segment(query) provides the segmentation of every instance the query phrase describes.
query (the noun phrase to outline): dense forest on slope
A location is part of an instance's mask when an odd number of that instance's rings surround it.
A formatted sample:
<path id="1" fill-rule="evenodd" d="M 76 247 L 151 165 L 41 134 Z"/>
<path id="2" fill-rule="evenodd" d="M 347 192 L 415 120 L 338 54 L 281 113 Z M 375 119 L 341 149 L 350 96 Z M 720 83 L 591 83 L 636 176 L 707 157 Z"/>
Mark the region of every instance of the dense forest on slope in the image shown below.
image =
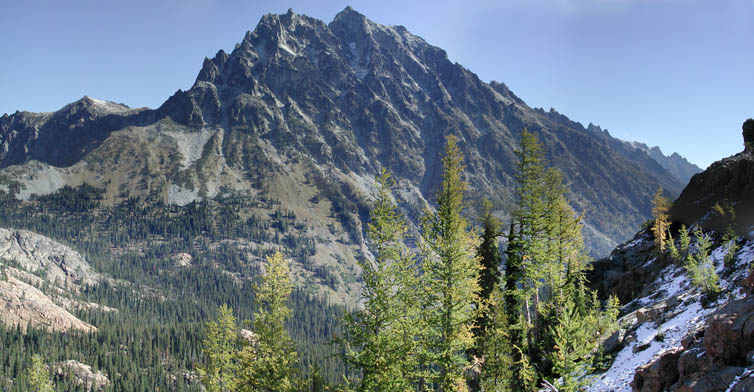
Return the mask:
<path id="1" fill-rule="evenodd" d="M 48 363 L 75 359 L 109 375 L 112 381 L 111 390 L 153 391 L 157 388 L 168 390 L 199 390 L 198 380 L 193 372 L 201 351 L 199 346 L 205 321 L 214 316 L 215 309 L 222 304 L 228 304 L 238 311 L 239 320 L 249 320 L 254 309 L 252 284 L 259 271 L 253 260 L 272 251 L 264 248 L 243 248 L 223 245 L 221 241 L 240 238 L 256 238 L 278 244 L 305 266 L 312 239 L 295 234 L 295 218 L 274 207 L 272 201 L 234 200 L 196 203 L 185 208 L 160 205 L 143 206 L 134 201 L 107 208 L 99 206 L 99 190 L 83 186 L 78 188 L 65 188 L 53 194 L 22 203 L 0 191 L 0 226 L 32 230 L 68 244 L 79 250 L 96 269 L 109 277 L 105 283 L 80 292 L 80 299 L 119 309 L 116 313 L 94 310 L 76 313 L 78 317 L 98 328 L 95 334 L 49 332 L 33 328 L 25 335 L 17 328 L 2 331 L 3 358 L 0 367 L 0 390 L 25 391 L 24 385 L 10 384 L 28 364 L 33 353 L 42 354 Z M 330 380 L 338 379 L 346 370 L 330 343 L 339 333 L 344 310 L 343 305 L 332 305 L 314 292 L 315 285 L 337 284 L 326 269 L 315 269 L 310 276 L 318 281 L 302 282 L 290 297 L 294 316 L 287 325 L 301 354 L 301 367 L 306 371 L 316 366 L 320 375 Z M 241 218 L 236 211 L 255 203 L 268 203 L 270 216 Z M 179 266 L 172 256 L 187 251 L 191 254 L 191 265 Z M 56 387 L 62 391 L 75 390 L 71 380 L 61 380 Z"/>

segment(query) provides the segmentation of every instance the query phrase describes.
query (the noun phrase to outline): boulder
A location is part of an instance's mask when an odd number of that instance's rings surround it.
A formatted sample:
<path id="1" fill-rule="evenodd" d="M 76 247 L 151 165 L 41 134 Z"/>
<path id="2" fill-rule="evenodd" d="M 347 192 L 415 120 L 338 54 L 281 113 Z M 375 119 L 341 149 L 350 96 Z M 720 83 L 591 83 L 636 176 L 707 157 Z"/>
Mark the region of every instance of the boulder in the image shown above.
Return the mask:
<path id="1" fill-rule="evenodd" d="M 674 385 L 670 390 L 673 392 L 712 392 L 727 391 L 729 387 L 737 377 L 743 373 L 744 369 L 739 367 L 727 367 L 719 370 L 701 375 L 698 378 L 686 380 L 678 385 Z"/>
<path id="2" fill-rule="evenodd" d="M 676 348 L 667 352 L 651 363 L 638 368 L 631 383 L 632 391 L 637 392 L 660 392 L 666 390 L 677 381 L 679 377 L 678 366 L 678 361 L 683 351 L 683 348 Z"/>
<path id="3" fill-rule="evenodd" d="M 602 348 L 604 353 L 609 354 L 613 353 L 619 350 L 623 345 L 624 340 L 626 333 L 626 331 L 622 329 L 618 329 L 606 339 L 602 343 Z"/>
<path id="4" fill-rule="evenodd" d="M 746 361 L 746 354 L 754 348 L 754 298 L 749 297 L 741 300 L 732 301 L 719 310 L 715 312 L 706 325 L 704 339 L 705 348 L 712 362 L 717 365 L 744 365 Z"/>
<path id="5" fill-rule="evenodd" d="M 708 359 L 709 358 L 702 345 L 699 345 L 688 349 L 681 354 L 678 361 L 678 366 L 679 378 L 684 379 L 689 378 L 696 374 L 702 373 L 711 370 L 711 365 Z"/>

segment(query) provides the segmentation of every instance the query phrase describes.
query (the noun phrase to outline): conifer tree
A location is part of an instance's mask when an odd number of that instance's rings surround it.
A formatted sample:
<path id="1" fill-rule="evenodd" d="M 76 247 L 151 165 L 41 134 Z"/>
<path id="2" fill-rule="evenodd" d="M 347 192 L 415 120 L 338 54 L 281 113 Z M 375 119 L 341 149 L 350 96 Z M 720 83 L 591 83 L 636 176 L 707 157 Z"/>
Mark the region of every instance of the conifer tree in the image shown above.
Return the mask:
<path id="1" fill-rule="evenodd" d="M 555 344 L 554 349 L 551 353 L 551 358 L 555 374 L 559 376 L 559 381 L 555 383 L 560 385 L 558 391 L 569 392 L 575 392 L 583 390 L 588 384 L 588 379 L 583 376 L 592 371 L 590 356 L 595 347 L 595 339 L 590 333 L 594 329 L 586 323 L 588 319 L 583 317 L 579 312 L 571 298 L 567 298 L 564 304 L 557 323 L 551 330 Z"/>
<path id="2" fill-rule="evenodd" d="M 425 294 L 423 314 L 430 331 L 423 338 L 425 358 L 429 365 L 427 379 L 441 391 L 463 391 L 467 389 L 464 372 L 470 362 L 464 353 L 474 345 L 472 328 L 483 306 L 479 296 L 479 260 L 475 253 L 478 241 L 475 235 L 470 231 L 467 220 L 462 216 L 463 196 L 466 186 L 461 177 L 463 169 L 463 158 L 455 137 L 451 135 L 447 139 L 445 155 L 442 159 L 443 176 L 442 187 L 438 195 L 438 207 L 436 212 L 426 214 L 422 221 L 423 231 L 420 246 L 423 259 Z"/>
<path id="3" fill-rule="evenodd" d="M 505 296 L 511 343 L 513 347 L 514 376 L 513 389 L 522 391 L 535 390 L 537 380 L 557 378 L 570 369 L 556 364 L 558 345 L 575 343 L 576 337 L 567 335 L 574 325 L 590 325 L 589 330 L 582 335 L 590 338 L 580 343 L 595 348 L 598 334 L 597 321 L 602 318 L 599 301 L 593 300 L 593 292 L 586 287 L 586 275 L 588 262 L 581 233 L 581 217 L 572 210 L 565 197 L 566 191 L 560 171 L 546 168 L 542 146 L 533 134 L 524 129 L 518 154 L 516 200 L 509 236 L 505 282 Z"/>
<path id="4" fill-rule="evenodd" d="M 708 297 L 714 297 L 720 292 L 719 279 L 716 273 L 714 264 L 709 259 L 709 250 L 713 244 L 710 239 L 698 226 L 694 231 L 694 235 L 696 242 L 696 252 L 693 253 L 689 252 L 686 259 L 685 267 L 689 278 L 694 285 L 702 289 Z"/>
<path id="5" fill-rule="evenodd" d="M 502 261 L 502 257 L 498 245 L 498 239 L 501 234 L 501 221 L 492 214 L 492 205 L 490 201 L 485 199 L 483 202 L 482 225 L 482 230 L 481 241 L 477 249 L 477 255 L 480 260 L 481 268 L 479 277 L 480 295 L 481 300 L 485 302 L 489 301 L 494 291 L 498 288 L 500 277 L 500 265 Z M 488 312 L 484 311 L 477 320 L 477 326 L 474 330 L 476 338 L 484 335 L 489 319 Z"/>
<path id="6" fill-rule="evenodd" d="M 32 357 L 32 362 L 30 367 L 26 369 L 24 376 L 26 382 L 33 392 L 53 392 L 54 388 L 50 378 L 49 372 L 45 365 L 41 356 L 35 353 Z"/>
<path id="7" fill-rule="evenodd" d="M 516 207 L 513 212 L 508 248 L 506 252 L 506 310 L 509 316 L 509 323 L 511 334 L 511 343 L 518 349 L 514 351 L 516 390 L 533 390 L 536 386 L 526 375 L 531 374 L 531 367 L 545 359 L 541 351 L 541 341 L 547 333 L 547 320 L 540 319 L 540 312 L 547 307 L 540 297 L 540 289 L 549 277 L 553 277 L 557 269 L 555 265 L 558 250 L 552 240 L 557 223 L 556 212 L 564 191 L 560 174 L 555 170 L 546 168 L 542 146 L 534 134 L 524 130 L 521 137 L 520 146 L 516 152 L 518 159 L 516 178 Z"/>
<path id="8" fill-rule="evenodd" d="M 416 337 L 419 333 L 420 321 L 418 315 L 419 303 L 415 295 L 419 288 L 414 257 L 405 244 L 407 227 L 391 198 L 392 179 L 384 169 L 378 180 L 377 195 L 367 232 L 374 254 L 374 261 L 364 258 L 359 262 L 362 269 L 364 309 L 348 315 L 346 319 L 349 342 L 346 360 L 361 372 L 360 391 L 412 391 L 415 384 L 417 367 L 416 348 Z"/>
<path id="9" fill-rule="evenodd" d="M 508 316 L 505 312 L 504 299 L 504 292 L 499 285 L 492 292 L 488 305 L 488 323 L 484 334 L 480 336 L 477 345 L 483 362 L 479 382 L 480 390 L 487 392 L 502 392 L 513 391 L 512 386 L 514 362 L 514 351 L 511 342 Z"/>
<path id="10" fill-rule="evenodd" d="M 205 330 L 205 337 L 202 343 L 202 352 L 206 359 L 205 366 L 198 369 L 202 383 L 208 392 L 231 392 L 237 390 L 238 364 L 238 350 L 236 346 L 237 328 L 236 321 L 231 308 L 223 304 L 218 310 L 217 320 L 207 322 Z"/>
<path id="11" fill-rule="evenodd" d="M 652 230 L 655 240 L 655 244 L 659 252 L 664 252 L 666 245 L 666 236 L 669 225 L 669 217 L 668 212 L 670 208 L 671 204 L 670 200 L 663 196 L 663 192 L 662 188 L 658 188 L 655 194 L 653 201 L 652 215 L 654 220 Z"/>
<path id="12" fill-rule="evenodd" d="M 682 224 L 679 230 L 679 251 L 681 259 L 685 259 L 689 253 L 690 247 L 690 239 L 688 230 L 686 226 Z"/>
<path id="13" fill-rule="evenodd" d="M 291 313 L 287 303 L 293 287 L 290 281 L 288 263 L 279 251 L 267 258 L 261 283 L 255 285 L 255 297 L 254 302 L 256 306 L 252 321 L 253 331 L 259 336 L 256 344 L 248 345 L 243 348 L 240 354 L 241 368 L 239 384 L 239 390 L 250 392 L 288 392 L 297 390 L 296 364 L 298 359 L 294 344 L 285 327 L 285 323 Z"/>

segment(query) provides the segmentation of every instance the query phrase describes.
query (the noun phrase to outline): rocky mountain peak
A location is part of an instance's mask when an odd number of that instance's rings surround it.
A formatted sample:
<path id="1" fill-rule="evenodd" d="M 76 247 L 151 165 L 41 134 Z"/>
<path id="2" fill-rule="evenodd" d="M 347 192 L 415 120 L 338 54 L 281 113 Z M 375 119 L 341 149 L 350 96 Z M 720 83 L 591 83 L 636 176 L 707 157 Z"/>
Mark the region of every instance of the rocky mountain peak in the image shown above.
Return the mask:
<path id="1" fill-rule="evenodd" d="M 150 146 L 162 146 L 133 164 L 138 168 L 108 180 L 92 180 L 97 187 L 108 187 L 108 195 L 139 193 L 168 202 L 213 197 L 230 189 L 245 192 L 266 192 L 271 171 L 323 176 L 336 189 L 352 189 L 369 196 L 371 179 L 383 167 L 389 169 L 404 186 L 401 203 L 409 218 L 418 218 L 439 186 L 439 161 L 445 135 L 456 134 L 467 160 L 467 178 L 473 195 L 492 197 L 503 213 L 511 203 L 515 146 L 523 128 L 538 134 L 553 165 L 561 168 L 574 193 L 573 208 L 586 211 L 586 236 L 591 249 L 603 254 L 631 233 L 649 213 L 651 195 L 659 185 L 675 196 L 685 182 L 644 153 L 639 154 L 604 133 L 591 132 L 561 113 L 532 109 L 501 82 L 485 83 L 469 70 L 449 60 L 445 51 L 432 45 L 402 27 L 377 24 L 349 7 L 340 12 L 329 24 L 291 11 L 282 15 L 266 15 L 229 54 L 222 51 L 204 61 L 193 86 L 187 91 L 179 90 L 157 109 L 136 116 L 113 114 L 94 119 L 88 114 L 100 105 L 94 100 L 71 104 L 84 115 L 79 119 L 60 114 L 61 121 L 47 121 L 49 114 L 23 115 L 27 123 L 0 121 L 0 168 L 36 159 L 54 166 L 71 166 L 97 149 L 97 158 L 87 159 L 87 170 L 103 173 L 104 179 L 123 166 L 125 156 L 114 159 L 125 143 L 134 143 L 133 150 L 142 153 Z M 56 184 L 90 178 L 88 174 L 65 172 Z M 105 170 L 102 161 L 113 165 Z"/>

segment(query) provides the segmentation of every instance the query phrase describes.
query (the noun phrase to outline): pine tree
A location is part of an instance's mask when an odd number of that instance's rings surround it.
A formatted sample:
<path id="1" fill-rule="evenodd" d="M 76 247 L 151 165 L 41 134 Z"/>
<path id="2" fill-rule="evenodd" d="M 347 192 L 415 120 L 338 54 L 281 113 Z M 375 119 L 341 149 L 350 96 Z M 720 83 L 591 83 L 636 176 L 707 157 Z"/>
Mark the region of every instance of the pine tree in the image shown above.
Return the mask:
<path id="1" fill-rule="evenodd" d="M 347 315 L 346 324 L 349 335 L 349 343 L 346 360 L 361 372 L 362 377 L 358 390 L 363 391 L 412 391 L 416 378 L 417 363 L 415 338 L 419 334 L 420 322 L 418 315 L 419 304 L 416 298 L 418 283 L 414 257 L 405 244 L 406 226 L 391 198 L 391 178 L 385 170 L 378 179 L 377 195 L 368 229 L 368 236 L 375 254 L 374 261 L 365 258 L 360 261 L 362 270 L 364 309 Z"/>
<path id="2" fill-rule="evenodd" d="M 438 207 L 436 212 L 426 214 L 422 221 L 423 231 L 420 246 L 423 258 L 425 297 L 423 312 L 427 324 L 431 327 L 424 339 L 425 360 L 429 361 L 428 380 L 437 386 L 440 391 L 453 391 L 466 390 L 464 371 L 471 363 L 464 353 L 474 345 L 472 328 L 483 307 L 479 295 L 479 260 L 475 253 L 478 240 L 470 230 L 467 220 L 462 216 L 463 198 L 466 185 L 461 179 L 463 158 L 454 136 L 448 136 L 445 155 L 442 159 L 443 175 L 442 187 L 438 195 Z"/>
<path id="3" fill-rule="evenodd" d="M 666 236 L 669 225 L 669 216 L 668 212 L 670 208 L 671 204 L 670 200 L 663 196 L 663 192 L 662 188 L 658 188 L 656 192 L 652 204 L 653 202 L 652 214 L 654 221 L 652 228 L 655 240 L 655 244 L 659 252 L 664 252 L 666 245 Z"/>
<path id="4" fill-rule="evenodd" d="M 253 315 L 252 328 L 258 338 L 256 344 L 245 345 L 240 354 L 241 368 L 239 384 L 239 390 L 251 392 L 294 392 L 298 386 L 296 367 L 298 358 L 294 344 L 285 327 L 285 323 L 291 313 L 287 303 L 293 287 L 290 281 L 288 263 L 279 251 L 267 259 L 261 283 L 255 285 L 255 311 Z"/>
<path id="5" fill-rule="evenodd" d="M 47 369 L 41 356 L 35 353 L 32 357 L 32 362 L 30 367 L 26 369 L 24 376 L 26 382 L 33 392 L 54 392 L 54 388 L 50 378 L 49 370 Z"/>
<path id="6" fill-rule="evenodd" d="M 217 320 L 208 322 L 205 328 L 205 337 L 202 343 L 202 352 L 206 359 L 204 367 L 198 369 L 202 383 L 208 392 L 228 392 L 235 391 L 237 387 L 238 368 L 238 350 L 236 346 L 237 329 L 236 320 L 230 307 L 224 305 L 218 308 Z"/>

